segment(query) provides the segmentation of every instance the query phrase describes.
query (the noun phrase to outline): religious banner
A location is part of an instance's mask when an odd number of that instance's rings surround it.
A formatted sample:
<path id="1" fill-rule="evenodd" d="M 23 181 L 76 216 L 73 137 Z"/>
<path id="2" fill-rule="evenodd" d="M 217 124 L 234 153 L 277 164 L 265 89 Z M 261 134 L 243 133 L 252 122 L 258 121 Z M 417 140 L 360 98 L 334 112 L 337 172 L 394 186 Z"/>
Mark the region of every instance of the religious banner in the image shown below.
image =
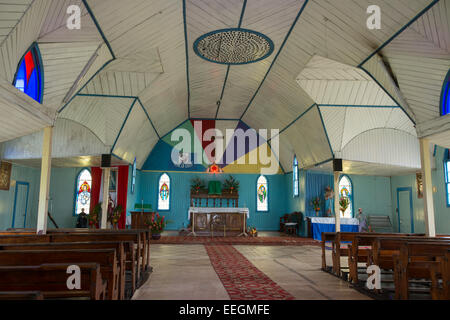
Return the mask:
<path id="1" fill-rule="evenodd" d="M 10 182 L 12 166 L 10 163 L 5 162 L 1 161 L 3 162 L 0 162 L 0 190 L 9 190 L 10 186 Z"/>

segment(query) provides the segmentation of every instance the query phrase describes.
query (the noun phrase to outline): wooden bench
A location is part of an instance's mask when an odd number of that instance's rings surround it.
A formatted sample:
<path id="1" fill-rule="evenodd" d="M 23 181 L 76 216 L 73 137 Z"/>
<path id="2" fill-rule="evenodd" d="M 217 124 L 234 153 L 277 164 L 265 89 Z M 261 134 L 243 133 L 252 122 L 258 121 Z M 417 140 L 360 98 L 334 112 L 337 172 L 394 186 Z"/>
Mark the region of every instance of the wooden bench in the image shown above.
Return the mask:
<path id="1" fill-rule="evenodd" d="M 72 264 L 85 263 L 99 263 L 100 269 L 103 279 L 107 281 L 107 299 L 112 300 L 117 300 L 119 295 L 119 274 L 120 272 L 115 249 L 92 249 L 90 250 L 79 249 L 75 250 L 16 250 L 0 251 L 0 266 L 37 266 L 42 264 L 57 263 L 68 263 Z"/>
<path id="2" fill-rule="evenodd" d="M 106 282 L 102 278 L 99 265 L 94 263 L 76 263 L 80 268 L 81 273 L 80 281 L 81 289 L 77 290 L 70 290 L 67 286 L 67 281 L 68 277 L 67 270 L 71 263 L 63 264 L 44 264 L 37 266 L 0 266 L 0 299 L 12 300 L 13 299 L 49 299 L 72 298 L 86 297 L 93 300 L 101 300 L 105 298 L 106 292 Z M 39 291 L 40 293 L 20 292 L 17 291 Z"/>
<path id="3" fill-rule="evenodd" d="M 431 295 L 434 300 L 440 299 L 444 296 L 443 291 L 439 287 L 439 278 L 442 278 L 444 283 L 448 283 L 448 275 L 445 271 L 441 262 L 450 248 L 450 241 L 439 241 L 415 242 L 407 241 L 401 244 L 399 254 L 393 256 L 394 264 L 395 299 L 409 300 L 409 279 L 424 279 L 432 281 L 431 290 Z"/>
<path id="4" fill-rule="evenodd" d="M 126 260 L 124 250 L 124 244 L 127 244 L 126 242 L 72 242 L 66 243 L 60 242 L 62 243 L 43 243 L 21 244 L 0 244 L 0 251 L 5 250 L 59 250 L 82 249 L 112 249 L 116 250 L 116 254 L 118 259 L 120 269 L 119 276 L 119 299 L 124 300 L 125 298 L 125 266 Z M 131 242 L 127 245 L 131 246 L 133 244 Z"/>

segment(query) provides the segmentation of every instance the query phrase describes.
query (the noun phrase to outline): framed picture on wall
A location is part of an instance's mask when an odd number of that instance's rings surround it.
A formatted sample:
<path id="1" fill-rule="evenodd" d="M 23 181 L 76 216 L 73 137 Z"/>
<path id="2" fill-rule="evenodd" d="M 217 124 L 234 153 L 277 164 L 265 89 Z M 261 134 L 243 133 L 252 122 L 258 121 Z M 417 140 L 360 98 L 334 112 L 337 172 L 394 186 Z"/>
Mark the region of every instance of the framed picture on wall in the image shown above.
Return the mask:
<path id="1" fill-rule="evenodd" d="M 420 173 L 416 173 L 416 181 L 417 195 L 419 199 L 423 198 L 423 186 L 422 173 L 418 172 Z"/>
<path id="2" fill-rule="evenodd" d="M 12 165 L 9 163 L 1 161 L 0 164 L 0 190 L 8 190 L 10 189 L 10 185 L 11 173 Z"/>

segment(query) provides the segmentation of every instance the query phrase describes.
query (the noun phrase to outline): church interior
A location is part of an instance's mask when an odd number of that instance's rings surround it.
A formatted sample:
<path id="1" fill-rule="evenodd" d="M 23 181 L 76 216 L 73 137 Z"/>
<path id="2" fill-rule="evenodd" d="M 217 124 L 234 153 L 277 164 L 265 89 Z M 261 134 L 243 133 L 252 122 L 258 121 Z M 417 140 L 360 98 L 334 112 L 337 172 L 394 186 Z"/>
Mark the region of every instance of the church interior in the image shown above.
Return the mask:
<path id="1" fill-rule="evenodd" d="M 0 300 L 90 299 L 94 300 L 450 300 L 450 0 L 0 0 Z"/>

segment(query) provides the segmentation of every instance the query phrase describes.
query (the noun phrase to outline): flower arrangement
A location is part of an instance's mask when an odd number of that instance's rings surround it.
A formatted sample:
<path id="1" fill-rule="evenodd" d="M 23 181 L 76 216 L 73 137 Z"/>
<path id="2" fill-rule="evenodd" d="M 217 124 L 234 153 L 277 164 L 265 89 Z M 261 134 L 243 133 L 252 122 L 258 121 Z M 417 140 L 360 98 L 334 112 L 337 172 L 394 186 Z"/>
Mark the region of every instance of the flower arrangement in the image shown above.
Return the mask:
<path id="1" fill-rule="evenodd" d="M 311 201 L 311 204 L 313 208 L 316 213 L 316 217 L 321 209 L 321 201 L 319 197 L 317 197 L 315 198 Z"/>
<path id="2" fill-rule="evenodd" d="M 346 211 L 349 206 L 349 198 L 344 196 L 341 196 L 339 202 L 340 208 L 340 210 L 343 214 Z"/>
<path id="3" fill-rule="evenodd" d="M 203 181 L 199 178 L 198 177 L 191 180 L 191 191 L 194 192 L 198 193 L 199 191 L 204 189 L 205 187 Z"/>
<path id="4" fill-rule="evenodd" d="M 167 224 L 167 221 L 165 221 L 165 216 L 160 216 L 159 213 L 156 213 L 156 215 L 152 217 L 152 219 L 151 220 L 147 219 L 147 221 L 145 223 L 149 228 L 150 229 L 152 234 L 160 234 L 164 229 Z"/>
<path id="5" fill-rule="evenodd" d="M 257 229 L 254 227 L 249 227 L 247 232 L 250 236 L 255 237 L 257 236 Z"/>
<path id="6" fill-rule="evenodd" d="M 94 207 L 92 211 L 88 216 L 88 218 L 89 226 L 92 228 L 98 228 L 99 224 L 99 221 L 100 213 L 102 209 L 102 202 L 98 202 Z"/>
<path id="7" fill-rule="evenodd" d="M 239 181 L 237 181 L 234 177 L 230 175 L 228 179 L 225 180 L 224 185 L 224 189 L 229 189 L 230 191 L 230 193 L 237 192 L 238 192 L 239 188 Z"/>
<path id="8" fill-rule="evenodd" d="M 108 218 L 109 220 L 114 227 L 116 227 L 121 216 L 123 211 L 123 207 L 120 204 L 113 208 L 112 207 Z"/>

